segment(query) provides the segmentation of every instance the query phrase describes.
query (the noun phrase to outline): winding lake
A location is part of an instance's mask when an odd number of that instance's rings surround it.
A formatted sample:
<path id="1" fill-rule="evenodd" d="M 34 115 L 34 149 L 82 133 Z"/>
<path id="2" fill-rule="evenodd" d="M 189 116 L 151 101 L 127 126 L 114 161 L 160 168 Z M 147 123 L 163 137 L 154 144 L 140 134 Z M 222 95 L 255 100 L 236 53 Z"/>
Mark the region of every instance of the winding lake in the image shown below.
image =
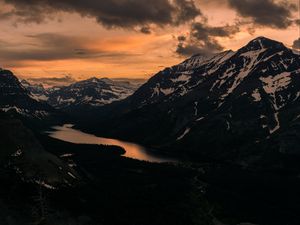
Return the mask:
<path id="1" fill-rule="evenodd" d="M 154 154 L 151 150 L 137 144 L 123 141 L 115 139 L 99 137 L 91 134 L 85 133 L 79 130 L 73 129 L 73 125 L 69 124 L 66 124 L 62 126 L 53 126 L 54 131 L 48 132 L 50 137 L 60 140 L 76 144 L 86 144 L 101 145 L 99 144 L 108 145 L 115 145 L 123 147 L 127 151 L 123 156 L 130 158 L 152 162 L 156 162 L 160 163 L 165 162 L 176 162 L 176 160 L 174 159 Z"/>

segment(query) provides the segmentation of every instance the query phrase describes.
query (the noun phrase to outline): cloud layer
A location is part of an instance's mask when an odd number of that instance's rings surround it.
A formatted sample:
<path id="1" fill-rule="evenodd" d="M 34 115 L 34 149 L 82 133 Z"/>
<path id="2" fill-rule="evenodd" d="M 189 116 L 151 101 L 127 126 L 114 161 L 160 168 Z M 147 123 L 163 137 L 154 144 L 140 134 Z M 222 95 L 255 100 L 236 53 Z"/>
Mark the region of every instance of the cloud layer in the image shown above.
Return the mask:
<path id="1" fill-rule="evenodd" d="M 61 11 L 62 12 L 78 13 L 83 16 L 95 18 L 100 23 L 107 27 L 114 27 L 131 28 L 139 26 L 144 27 L 149 24 L 164 25 L 172 25 L 181 24 L 190 21 L 202 13 L 200 11 L 196 6 L 193 0 L 176 0 L 172 1 L 166 0 L 153 0 L 150 2 L 147 0 L 107 0 L 103 1 L 95 0 L 71 0 L 73 1 L 65 0 L 3 0 L 8 4 L 14 6 L 14 9 L 9 12 L 12 15 L 17 16 L 19 21 L 28 22 L 34 22 L 41 23 L 54 14 Z M 4 14 L 7 16 L 8 13 Z"/>
<path id="2" fill-rule="evenodd" d="M 292 15 L 292 11 L 298 10 L 294 4 L 292 4 L 287 1 L 276 2 L 273 0 L 228 0 L 229 5 L 238 12 L 241 17 L 245 18 L 249 18 L 253 20 L 252 22 L 258 25 L 265 26 L 273 27 L 281 29 L 284 29 L 290 26 L 293 22 Z"/>

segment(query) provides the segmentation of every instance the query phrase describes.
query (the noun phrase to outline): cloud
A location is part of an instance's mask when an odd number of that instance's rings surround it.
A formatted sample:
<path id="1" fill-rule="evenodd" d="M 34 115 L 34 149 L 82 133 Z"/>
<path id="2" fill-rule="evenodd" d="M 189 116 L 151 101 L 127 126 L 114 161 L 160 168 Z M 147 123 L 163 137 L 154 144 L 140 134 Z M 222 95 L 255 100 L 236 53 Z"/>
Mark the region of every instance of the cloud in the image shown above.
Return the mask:
<path id="1" fill-rule="evenodd" d="M 209 49 L 204 45 L 202 45 L 191 43 L 186 44 L 182 43 L 178 43 L 176 51 L 179 55 L 186 56 L 191 56 L 196 54 L 207 55 L 211 54 L 211 49 Z M 221 49 L 222 51 L 222 48 Z"/>
<path id="2" fill-rule="evenodd" d="M 209 55 L 223 50 L 224 48 L 216 39 L 216 37 L 228 37 L 230 38 L 239 31 L 239 27 L 235 25 L 229 26 L 229 25 L 217 27 L 213 27 L 204 22 L 196 22 L 191 25 L 191 30 L 188 36 L 181 35 L 177 37 L 178 43 L 176 51 L 179 55 L 190 56 L 196 54 Z"/>
<path id="3" fill-rule="evenodd" d="M 297 50 L 300 50 L 300 38 L 296 39 L 293 43 L 293 46 L 292 47 Z"/>
<path id="4" fill-rule="evenodd" d="M 50 18 L 55 16 L 59 12 L 79 13 L 81 16 L 95 18 L 95 20 L 106 27 L 112 28 L 114 27 L 129 28 L 144 27 L 153 24 L 160 26 L 181 24 L 192 20 L 196 17 L 201 14 L 200 10 L 196 7 L 194 0 L 153 0 L 149 2 L 148 0 L 107 0 L 103 1 L 95 0 L 87 0 L 85 1 L 79 0 L 4 0 L 4 2 L 14 7 L 14 9 L 10 11 L 10 14 L 16 16 L 19 22 L 32 22 L 41 23 Z"/>
<path id="5" fill-rule="evenodd" d="M 84 41 L 77 37 L 77 38 L 69 36 L 51 33 L 44 33 L 40 34 L 34 35 L 29 35 L 25 36 L 25 40 L 23 44 L 18 44 L 8 43 L 1 45 L 0 59 L 5 60 L 35 60 L 39 61 L 56 60 L 73 58 L 77 58 L 81 57 L 77 53 L 77 49 L 82 47 L 84 45 Z"/>
<path id="6" fill-rule="evenodd" d="M 62 77 L 41 77 L 29 78 L 25 79 L 30 83 L 35 84 L 42 84 L 48 87 L 57 86 L 63 86 L 68 85 L 72 83 L 76 82 L 76 81 L 73 77 L 69 75 L 66 75 Z"/>
<path id="7" fill-rule="evenodd" d="M 151 28 L 147 26 L 142 27 L 140 28 L 140 32 L 144 33 L 145 34 L 151 34 Z"/>
<path id="8" fill-rule="evenodd" d="M 229 6 L 236 10 L 240 16 L 252 19 L 253 22 L 258 25 L 265 26 L 282 29 L 286 29 L 288 27 L 293 24 L 292 15 L 292 11 L 297 10 L 295 5 L 290 3 L 287 1 L 282 1 L 280 2 L 273 0 L 228 0 Z"/>
<path id="9" fill-rule="evenodd" d="M 238 32 L 239 30 L 240 29 L 236 26 L 229 26 L 229 25 L 217 27 L 213 27 L 203 23 L 198 22 L 192 24 L 191 35 L 197 39 L 200 40 L 207 41 L 212 37 L 228 37 Z"/>
<path id="10" fill-rule="evenodd" d="M 190 29 L 190 33 L 187 35 L 180 35 L 177 39 L 178 42 L 176 51 L 179 55 L 186 56 L 190 56 L 195 54 L 210 55 L 216 52 L 222 51 L 225 48 L 218 42 L 217 38 L 224 38 L 226 37 L 231 38 L 240 31 L 240 27 L 244 27 L 250 34 L 253 34 L 257 25 L 274 28 L 285 29 L 294 24 L 299 24 L 299 20 L 292 20 L 292 12 L 296 9 L 294 4 L 288 3 L 287 1 L 263 0 L 265 1 L 257 0 L 204 0 L 198 3 L 201 5 L 209 5 L 216 7 L 219 5 L 223 7 L 226 5 L 235 10 L 239 15 L 234 25 L 218 26 L 212 26 L 208 24 L 208 20 L 205 16 L 201 14 L 201 22 L 193 22 Z M 251 21 L 248 21 L 250 17 Z"/>
<path id="11" fill-rule="evenodd" d="M 194 1 L 190 0 L 175 0 L 175 4 L 178 7 L 177 14 L 175 22 L 178 24 L 181 24 L 190 21 L 194 20 L 197 16 L 201 16 L 202 14 L 200 10 L 200 9 L 197 8 Z"/>
<path id="12" fill-rule="evenodd" d="M 130 56 L 131 54 L 124 52 L 120 52 L 116 51 L 112 52 L 101 50 L 86 46 L 87 44 L 93 41 L 86 38 L 69 36 L 60 34 L 52 33 L 40 33 L 42 34 L 29 35 L 25 36 L 24 44 L 16 43 L 10 43 L 6 41 L 0 41 L 0 45 L 1 49 L 0 54 L 0 60 L 5 61 L 10 63 L 35 60 L 33 61 L 51 61 L 56 60 L 79 59 L 86 59 L 93 58 L 91 59 L 105 58 Z"/>

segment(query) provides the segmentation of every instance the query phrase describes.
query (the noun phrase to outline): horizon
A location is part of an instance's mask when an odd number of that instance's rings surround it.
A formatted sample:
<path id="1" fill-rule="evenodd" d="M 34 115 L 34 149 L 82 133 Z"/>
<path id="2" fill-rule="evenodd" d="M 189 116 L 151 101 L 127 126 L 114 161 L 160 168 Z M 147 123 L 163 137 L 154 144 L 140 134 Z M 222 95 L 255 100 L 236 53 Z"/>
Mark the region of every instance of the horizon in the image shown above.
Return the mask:
<path id="1" fill-rule="evenodd" d="M 99 80 L 104 79 L 113 80 L 111 81 L 129 82 L 133 84 L 135 82 L 141 83 L 145 83 L 148 79 L 139 78 L 135 78 L 121 77 L 111 78 L 104 76 L 103 77 L 99 76 L 93 76 L 85 78 L 86 79 L 77 80 L 69 76 L 57 77 L 44 77 L 40 78 L 30 77 L 24 78 L 21 76 L 15 75 L 18 79 L 21 83 L 21 81 L 25 81 L 29 83 L 31 85 L 41 85 L 46 89 L 54 87 L 63 87 L 71 85 L 78 82 L 90 80 L 95 78 Z"/>
<path id="2" fill-rule="evenodd" d="M 197 53 L 204 54 L 210 54 L 231 49 L 235 51 L 256 37 L 263 36 L 276 40 L 295 50 L 300 50 L 299 9 L 299 1 L 295 0 L 282 1 L 270 0 L 264 2 L 258 1 L 245 1 L 241 4 L 234 0 L 208 0 L 180 1 L 156 0 L 151 7 L 152 11 L 146 7 L 142 7 L 140 3 L 125 1 L 119 4 L 113 1 L 103 4 L 96 1 L 91 1 L 90 5 L 86 7 L 80 3 L 72 7 L 68 2 L 54 3 L 33 1 L 34 6 L 30 6 L 26 1 L 18 0 L 14 1 L 0 0 L 0 24 L 5 32 L 0 39 L 1 53 L 0 52 L 1 67 L 11 70 L 21 79 L 46 78 L 70 79 L 69 82 L 87 79 L 93 77 L 148 79 L 163 68 L 172 66 Z M 129 8 L 141 6 L 139 10 Z M 115 7 L 125 8 L 122 12 Z M 169 13 L 162 17 L 161 12 Z M 272 12 L 277 14 L 276 18 L 272 16 Z"/>

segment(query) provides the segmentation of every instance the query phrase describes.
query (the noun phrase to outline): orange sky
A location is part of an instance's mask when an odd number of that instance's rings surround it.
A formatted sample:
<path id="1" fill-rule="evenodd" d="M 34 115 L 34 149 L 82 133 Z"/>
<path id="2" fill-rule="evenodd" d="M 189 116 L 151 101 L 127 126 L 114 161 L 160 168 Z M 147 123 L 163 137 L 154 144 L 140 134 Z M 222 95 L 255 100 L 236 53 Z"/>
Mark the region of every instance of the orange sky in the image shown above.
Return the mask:
<path id="1" fill-rule="evenodd" d="M 58 19 L 52 20 L 40 24 L 32 23 L 19 24 L 15 25 L 11 19 L 0 19 L 1 34 L 0 41 L 0 50 L 9 56 L 1 59 L 0 66 L 13 70 L 15 74 L 23 78 L 36 77 L 62 77 L 70 74 L 76 80 L 85 79 L 92 76 L 101 77 L 115 77 L 148 78 L 161 69 L 178 63 L 186 58 L 175 53 L 177 43 L 176 36 L 189 34 L 189 24 L 175 26 L 167 25 L 162 27 L 154 26 L 151 34 L 144 34 L 129 28 L 120 28 L 108 29 L 97 23 L 94 18 L 81 17 L 78 13 L 60 13 Z M 227 49 L 236 50 L 257 36 L 265 36 L 282 42 L 290 47 L 300 35 L 299 27 L 295 24 L 285 29 L 280 29 L 269 27 L 257 26 L 254 33 L 249 33 L 247 26 L 240 25 L 240 31 L 229 37 L 215 37 L 218 42 Z M 209 26 L 221 26 L 234 24 L 238 16 L 237 12 L 230 8 L 225 4 L 218 4 L 199 0 L 197 3 L 208 22 Z M 41 34 L 54 34 L 58 36 L 55 46 L 48 43 Z M 39 54 L 46 54 L 45 58 L 38 58 L 32 57 L 31 52 Z M 80 52 L 84 49 L 88 54 L 79 54 L 74 55 L 73 51 Z M 298 12 L 292 12 L 295 18 L 299 17 Z M 291 0 L 289 2 L 299 2 Z"/>

